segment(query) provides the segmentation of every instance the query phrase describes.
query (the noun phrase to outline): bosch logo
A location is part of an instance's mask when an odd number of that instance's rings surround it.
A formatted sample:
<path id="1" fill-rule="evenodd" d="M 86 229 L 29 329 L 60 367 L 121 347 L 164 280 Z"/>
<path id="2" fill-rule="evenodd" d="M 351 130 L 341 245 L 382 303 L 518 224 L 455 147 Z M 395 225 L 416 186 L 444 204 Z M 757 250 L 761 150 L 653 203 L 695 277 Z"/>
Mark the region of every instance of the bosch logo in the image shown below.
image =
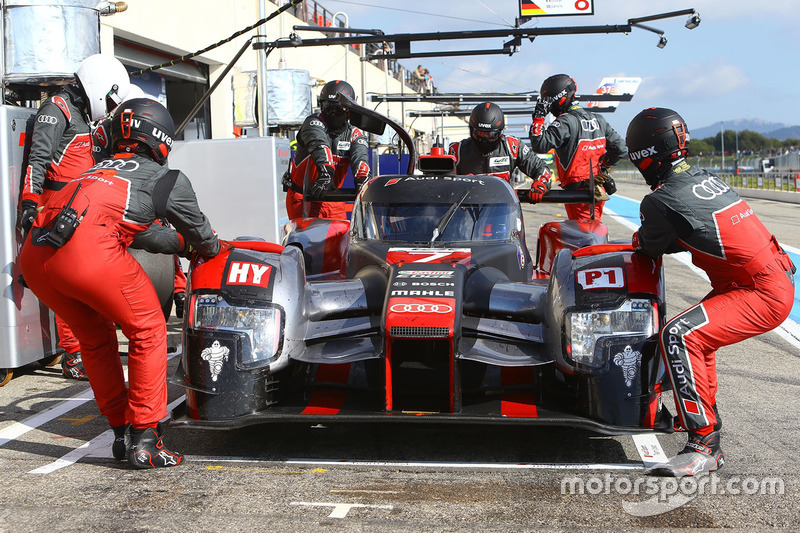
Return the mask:
<path id="1" fill-rule="evenodd" d="M 37 122 L 42 123 L 54 125 L 58 123 L 58 119 L 56 117 L 48 115 L 41 115 L 37 118 Z"/>
<path id="2" fill-rule="evenodd" d="M 443 304 L 395 304 L 390 307 L 390 311 L 396 313 L 433 313 L 444 314 L 452 312 L 454 310 L 451 306 Z"/>
<path id="3" fill-rule="evenodd" d="M 718 178 L 712 175 L 711 177 L 707 178 L 698 184 L 694 185 L 692 189 L 693 194 L 700 199 L 705 200 L 710 200 L 730 190 L 730 187 Z"/>

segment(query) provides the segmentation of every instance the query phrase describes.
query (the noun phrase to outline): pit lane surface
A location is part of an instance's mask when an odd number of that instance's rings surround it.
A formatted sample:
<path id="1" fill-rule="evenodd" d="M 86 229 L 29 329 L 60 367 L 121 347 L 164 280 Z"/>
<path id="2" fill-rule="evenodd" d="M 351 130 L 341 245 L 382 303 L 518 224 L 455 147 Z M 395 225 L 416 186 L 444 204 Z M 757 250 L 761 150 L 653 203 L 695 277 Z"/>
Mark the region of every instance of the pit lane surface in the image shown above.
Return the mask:
<path id="1" fill-rule="evenodd" d="M 33 365 L 16 370 L 14 379 L 0 390 L 0 531 L 144 531 L 228 531 L 237 530 L 314 531 L 502 531 L 599 529 L 702 528 L 716 529 L 795 528 L 800 521 L 798 501 L 800 467 L 794 457 L 800 434 L 797 411 L 800 399 L 800 345 L 789 332 L 774 332 L 719 350 L 717 363 L 720 385 L 718 400 L 724 420 L 722 439 L 727 465 L 704 483 L 650 480 L 642 475 L 642 459 L 631 436 L 605 437 L 578 430 L 537 428 L 407 426 L 351 424 L 321 426 L 269 425 L 227 432 L 169 429 L 166 437 L 171 447 L 188 454 L 186 465 L 161 471 L 136 471 L 111 459 L 108 428 L 97 412 L 88 384 L 61 379 L 59 371 Z M 708 283 L 678 258 L 665 258 L 669 315 L 696 303 L 708 291 Z M 790 252 L 800 249 L 799 217 L 795 205 L 754 199 L 747 202 Z M 604 216 L 612 239 L 627 239 L 637 224 L 636 203 L 648 190 L 643 184 L 619 183 L 619 192 L 606 207 L 621 216 Z M 564 216 L 562 205 L 525 206 L 527 240 L 532 249 L 539 223 Z M 686 440 L 683 434 L 657 436 L 667 455 L 675 454 Z M 176 319 L 170 321 L 170 345 L 178 344 Z M 184 392 L 170 385 L 169 400 L 174 403 Z M 178 361 L 172 358 L 168 367 L 171 376 Z"/>

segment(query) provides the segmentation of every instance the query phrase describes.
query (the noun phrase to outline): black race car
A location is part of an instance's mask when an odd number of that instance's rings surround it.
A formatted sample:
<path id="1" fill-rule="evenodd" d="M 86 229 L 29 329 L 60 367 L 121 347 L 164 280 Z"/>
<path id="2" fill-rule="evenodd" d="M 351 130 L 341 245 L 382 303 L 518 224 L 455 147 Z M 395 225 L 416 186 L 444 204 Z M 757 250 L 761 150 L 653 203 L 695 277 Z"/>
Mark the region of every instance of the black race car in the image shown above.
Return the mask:
<path id="1" fill-rule="evenodd" d="M 173 426 L 228 428 L 273 421 L 333 422 L 341 421 L 521 423 L 583 427 L 606 434 L 673 430 L 673 419 L 660 402 L 664 375 L 655 338 L 664 321 L 664 289 L 661 262 L 633 253 L 629 245 L 609 244 L 604 224 L 596 222 L 550 222 L 540 228 L 534 263 L 525 238 L 520 201 L 528 196 L 495 176 L 455 176 L 453 159 L 440 153 L 419 158 L 419 173 L 413 173 L 413 151 L 408 174 L 376 177 L 358 191 L 333 193 L 327 199 L 355 200 L 351 220 L 294 219 L 282 245 L 256 241 L 234 241 L 234 248 L 210 260 L 195 260 L 190 271 L 181 363 L 173 381 L 187 388 L 187 400 L 173 412 Z M 402 128 L 345 99 L 353 120 L 374 132 L 373 120 L 387 123 L 406 139 Z M 550 191 L 546 201 L 592 201 L 580 192 Z"/>

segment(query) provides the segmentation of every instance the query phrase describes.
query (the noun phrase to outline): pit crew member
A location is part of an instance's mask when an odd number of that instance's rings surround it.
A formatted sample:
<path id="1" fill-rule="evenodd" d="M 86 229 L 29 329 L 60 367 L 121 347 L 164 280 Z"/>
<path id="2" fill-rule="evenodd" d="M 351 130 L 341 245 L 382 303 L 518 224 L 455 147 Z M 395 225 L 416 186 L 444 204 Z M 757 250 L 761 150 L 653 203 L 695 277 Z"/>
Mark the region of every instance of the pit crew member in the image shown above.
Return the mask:
<path id="1" fill-rule="evenodd" d="M 102 161 L 53 194 L 35 221 L 19 256 L 22 271 L 31 290 L 72 328 L 82 347 L 84 365 L 99 408 L 114 430 L 113 456 L 141 469 L 180 465 L 184 456 L 164 447 L 158 422 L 167 415 L 166 360 L 166 324 L 156 292 L 140 264 L 126 250 L 135 238 L 139 247 L 154 252 L 186 255 L 193 249 L 202 256 L 214 256 L 220 251 L 220 241 L 199 208 L 189 179 L 178 171 L 169 171 L 166 165 L 175 126 L 167 110 L 155 100 L 145 98 L 131 100 L 118 107 L 111 122 L 112 158 Z M 129 340 L 127 388 L 119 356 L 115 322 Z M 64 231 L 65 208 L 71 208 L 74 232 Z M 165 217 L 177 230 L 150 223 Z"/>
<path id="2" fill-rule="evenodd" d="M 650 469 L 652 474 L 678 477 L 701 474 L 720 468 L 725 461 L 720 442 L 721 421 L 716 405 L 717 382 L 716 367 L 716 350 L 774 329 L 788 317 L 794 301 L 793 263 L 744 200 L 728 185 L 713 174 L 691 166 L 687 160 L 689 133 L 684 120 L 677 112 L 664 108 L 648 108 L 631 120 L 626 137 L 629 158 L 639 170 L 653 191 L 643 198 L 640 208 L 641 226 L 633 236 L 633 245 L 636 252 L 652 257 L 685 250 L 691 253 L 693 263 L 708 274 L 712 289 L 700 302 L 670 319 L 660 333 L 660 349 L 672 386 L 680 423 L 688 432 L 687 445 L 677 456 Z"/>
<path id="3" fill-rule="evenodd" d="M 326 191 L 341 187 L 350 165 L 357 189 L 372 176 L 368 161 L 368 147 L 367 138 L 362 131 L 349 123 L 349 112 L 337 102 L 337 96 L 340 92 L 355 100 L 355 94 L 351 85 L 339 79 L 324 84 L 318 99 L 320 111 L 306 118 L 297 135 L 297 148 L 289 170 L 290 179 L 284 182 L 287 189 L 286 208 L 290 219 L 303 217 L 303 200 L 304 180 L 308 182 L 308 193 L 313 200 L 307 207 L 309 217 L 346 219 L 346 207 L 342 202 L 323 202 Z"/>
<path id="4" fill-rule="evenodd" d="M 625 155 L 625 144 L 622 138 L 606 121 L 603 117 L 587 110 L 574 103 L 576 84 L 573 78 L 563 73 L 548 77 L 543 83 L 533 113 L 532 125 L 529 135 L 532 149 L 538 153 L 545 153 L 554 148 L 559 185 L 565 190 L 588 190 L 590 173 L 600 187 L 595 186 L 595 197 L 601 200 L 606 199 L 606 195 L 615 193 L 616 188 L 607 170 Z M 564 204 L 569 220 L 592 219 L 591 204 L 577 204 Z M 604 202 L 595 202 L 594 220 L 601 221 Z M 555 120 L 545 129 L 544 122 L 548 113 L 555 115 Z"/>
<path id="5" fill-rule="evenodd" d="M 61 190 L 66 184 L 94 164 L 91 129 L 91 122 L 101 120 L 121 102 L 129 90 L 129 77 L 123 65 L 113 56 L 96 54 L 83 59 L 75 74 L 76 85 L 67 85 L 43 103 L 37 112 L 34 125 L 28 166 L 25 173 L 19 213 L 20 224 L 24 231 L 28 232 L 37 213 L 38 207 L 43 206 L 54 192 Z M 55 318 L 60 347 L 64 350 L 61 361 L 63 375 L 69 379 L 87 380 L 82 363 L 79 342 L 57 312 Z"/>
<path id="6" fill-rule="evenodd" d="M 518 168 L 533 179 L 529 196 L 530 202 L 538 202 L 549 189 L 551 176 L 546 164 L 530 148 L 515 137 L 503 135 L 505 120 L 501 107 L 491 102 L 484 102 L 477 105 L 471 113 L 469 121 L 470 138 L 450 144 L 449 154 L 456 157 L 456 173 L 461 175 L 470 174 L 482 174 L 493 175 L 510 181 L 513 171 Z"/>
<path id="7" fill-rule="evenodd" d="M 94 128 L 92 135 L 94 160 L 98 162 L 102 161 L 112 156 L 111 147 L 111 138 L 110 134 L 111 126 L 111 117 L 107 117 Z M 185 305 L 186 277 L 182 269 L 179 257 L 175 255 L 174 260 L 173 299 L 175 306 L 175 314 L 177 318 L 182 318 Z M 125 101 L 140 98 L 153 98 L 147 94 L 139 87 L 132 83 L 129 88 Z"/>

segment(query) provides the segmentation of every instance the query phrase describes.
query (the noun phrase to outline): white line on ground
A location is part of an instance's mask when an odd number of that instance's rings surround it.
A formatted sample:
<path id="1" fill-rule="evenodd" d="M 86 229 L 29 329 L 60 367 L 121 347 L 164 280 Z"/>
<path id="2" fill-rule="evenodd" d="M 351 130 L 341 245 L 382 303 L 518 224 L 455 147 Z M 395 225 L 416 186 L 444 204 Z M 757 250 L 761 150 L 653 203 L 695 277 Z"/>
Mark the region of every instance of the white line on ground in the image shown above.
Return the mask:
<path id="1" fill-rule="evenodd" d="M 341 503 L 315 502 L 291 502 L 290 505 L 308 506 L 317 507 L 332 507 L 333 509 L 328 518 L 344 519 L 351 508 L 367 508 L 392 510 L 394 506 L 388 505 L 373 505 L 363 504 Z"/>
<path id="2" fill-rule="evenodd" d="M 55 405 L 21 421 L 13 424 L 0 431 L 0 446 L 18 438 L 24 434 L 32 430 L 37 428 L 50 421 L 61 416 L 87 402 L 94 399 L 93 391 L 89 388 Z"/>
<path id="3" fill-rule="evenodd" d="M 518 470 L 642 470 L 641 464 L 585 463 L 472 463 L 420 461 L 416 462 L 332 460 L 306 459 L 299 458 L 283 460 L 267 460 L 239 457 L 193 456 L 186 455 L 187 461 L 198 462 L 276 464 L 311 466 L 344 466 L 367 467 L 388 467 L 397 468 L 401 467 L 420 468 L 446 468 Z"/>
<path id="4" fill-rule="evenodd" d="M 37 428 L 50 421 L 57 418 L 87 402 L 94 399 L 93 392 L 90 387 L 85 390 L 43 411 L 0 430 L 0 447 L 32 430 Z M 181 347 L 179 346 L 176 352 L 168 355 L 168 360 L 181 355 Z M 127 368 L 124 368 L 124 374 L 127 383 Z"/>
<path id="5" fill-rule="evenodd" d="M 28 472 L 30 474 L 47 474 L 73 464 L 86 456 L 93 457 L 112 458 L 111 451 L 111 445 L 113 441 L 113 430 L 109 429 L 99 435 L 90 441 L 77 448 L 72 450 L 57 460 Z M 183 395 L 167 405 L 167 411 L 169 412 L 185 399 L 185 395 Z M 169 415 L 160 421 L 163 422 L 169 419 Z"/>
<path id="6" fill-rule="evenodd" d="M 29 474 L 47 474 L 73 464 L 94 450 L 104 447 L 110 449 L 112 443 L 114 438 L 113 434 L 113 430 L 109 429 L 77 448 L 72 450 L 57 460 L 43 466 L 27 472 Z"/>

